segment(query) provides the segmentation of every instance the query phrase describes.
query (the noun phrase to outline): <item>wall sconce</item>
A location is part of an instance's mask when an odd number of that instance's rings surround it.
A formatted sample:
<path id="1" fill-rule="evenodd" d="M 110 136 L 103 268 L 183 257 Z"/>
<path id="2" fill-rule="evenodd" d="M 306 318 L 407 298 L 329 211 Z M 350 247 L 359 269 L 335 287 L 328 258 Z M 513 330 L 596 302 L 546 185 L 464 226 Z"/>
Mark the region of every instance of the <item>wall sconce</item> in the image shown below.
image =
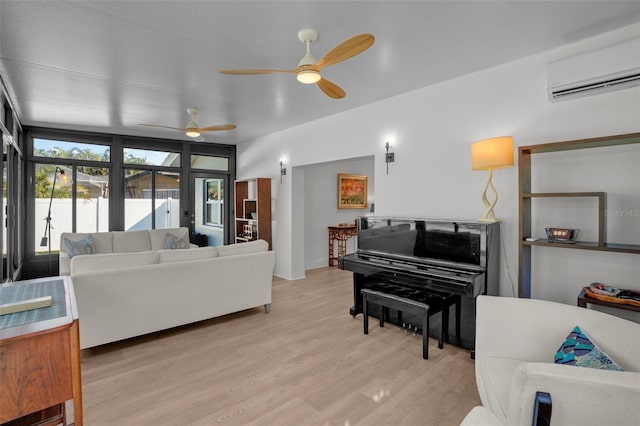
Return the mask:
<path id="1" fill-rule="evenodd" d="M 281 183 L 283 182 L 283 176 L 286 175 L 286 168 L 284 167 L 284 163 L 281 159 L 280 163 L 280 167 Z"/>
<path id="2" fill-rule="evenodd" d="M 495 222 L 500 220 L 495 217 L 493 209 L 498 201 L 498 194 L 492 183 L 492 169 L 510 167 L 514 165 L 514 158 L 513 137 L 509 136 L 503 136 L 486 139 L 473 143 L 471 151 L 472 163 L 472 170 L 488 170 L 488 178 L 483 190 L 482 199 L 486 209 L 482 217 L 477 220 L 487 222 Z M 487 197 L 487 190 L 490 186 L 494 194 L 494 200 L 490 203 Z"/>
<path id="3" fill-rule="evenodd" d="M 388 169 L 389 163 L 391 163 L 395 161 L 395 155 L 393 152 L 389 152 L 390 148 L 390 146 L 389 142 L 386 142 L 385 146 L 386 152 L 385 157 L 386 169 L 386 173 L 388 176 Z"/>

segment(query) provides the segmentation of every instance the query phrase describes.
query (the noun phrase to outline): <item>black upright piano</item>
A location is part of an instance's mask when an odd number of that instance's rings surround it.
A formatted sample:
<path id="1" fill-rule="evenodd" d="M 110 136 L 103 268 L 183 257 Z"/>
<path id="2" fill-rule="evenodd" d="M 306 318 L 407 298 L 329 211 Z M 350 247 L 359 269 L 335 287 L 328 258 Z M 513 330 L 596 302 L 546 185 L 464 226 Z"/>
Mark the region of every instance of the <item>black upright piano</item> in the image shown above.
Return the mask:
<path id="1" fill-rule="evenodd" d="M 499 290 L 499 259 L 500 247 L 499 222 L 488 222 L 364 216 L 357 219 L 357 251 L 341 258 L 340 265 L 343 270 L 353 271 L 354 303 L 349 312 L 353 317 L 362 312 L 362 300 L 361 289 L 376 285 L 382 281 L 420 291 L 436 291 L 460 295 L 462 300 L 460 336 L 450 335 L 450 343 L 473 351 L 475 344 L 475 297 L 481 294 L 497 295 Z M 437 338 L 440 327 L 440 315 L 431 319 L 429 335 Z M 454 330 L 455 315 L 450 315 L 450 330 Z M 392 313 L 389 322 L 397 322 Z M 376 316 L 375 310 L 371 313 Z"/>

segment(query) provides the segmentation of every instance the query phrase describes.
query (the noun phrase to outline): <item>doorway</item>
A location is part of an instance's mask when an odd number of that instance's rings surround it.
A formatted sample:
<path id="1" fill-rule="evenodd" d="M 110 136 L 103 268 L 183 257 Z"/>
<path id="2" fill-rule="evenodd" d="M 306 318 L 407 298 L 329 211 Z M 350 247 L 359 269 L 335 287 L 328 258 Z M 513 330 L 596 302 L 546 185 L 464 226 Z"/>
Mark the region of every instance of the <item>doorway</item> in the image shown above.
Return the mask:
<path id="1" fill-rule="evenodd" d="M 189 189 L 191 202 L 190 211 L 190 231 L 198 245 L 217 246 L 228 244 L 231 214 L 231 203 L 227 201 L 231 195 L 228 175 L 216 173 L 194 172 L 191 176 Z"/>

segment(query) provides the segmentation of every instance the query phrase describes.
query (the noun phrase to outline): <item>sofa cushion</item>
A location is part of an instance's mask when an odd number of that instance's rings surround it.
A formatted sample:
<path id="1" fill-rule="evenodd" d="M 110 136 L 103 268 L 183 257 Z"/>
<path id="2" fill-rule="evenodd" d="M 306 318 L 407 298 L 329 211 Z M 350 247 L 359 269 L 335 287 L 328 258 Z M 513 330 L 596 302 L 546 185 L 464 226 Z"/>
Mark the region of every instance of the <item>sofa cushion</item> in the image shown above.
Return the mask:
<path id="1" fill-rule="evenodd" d="M 79 256 L 71 258 L 70 270 L 72 276 L 78 273 L 92 273 L 104 271 L 117 270 L 145 265 L 158 264 L 159 254 L 153 251 L 147 251 L 136 253 L 117 253 L 97 254 L 89 256 Z"/>
<path id="2" fill-rule="evenodd" d="M 189 240 L 187 234 L 180 237 L 174 235 L 170 233 L 166 233 L 163 242 L 163 249 L 186 249 L 190 248 Z"/>
<path id="3" fill-rule="evenodd" d="M 77 241 L 75 241 L 67 238 L 63 238 L 65 248 L 68 255 L 71 258 L 78 255 L 88 255 L 96 253 L 94 238 L 90 235 L 87 236 Z"/>
<path id="4" fill-rule="evenodd" d="M 61 238 L 60 251 L 67 253 L 66 249 L 64 239 L 68 239 L 72 241 L 76 241 L 81 240 L 90 235 L 94 239 L 94 243 L 95 253 L 113 253 L 112 236 L 112 232 L 99 232 L 97 233 L 62 233 Z"/>
<path id="5" fill-rule="evenodd" d="M 140 231 L 116 231 L 112 232 L 113 236 L 113 253 L 129 253 L 150 251 L 151 249 L 150 239 L 148 230 L 142 230 Z"/>
<path id="6" fill-rule="evenodd" d="M 579 326 L 575 326 L 564 342 L 560 346 L 554 357 L 554 362 L 558 364 L 572 365 L 600 369 L 622 371 L 622 368 L 618 365 L 605 353 L 601 351 L 595 343 L 581 330 Z"/>
<path id="7" fill-rule="evenodd" d="M 188 228 L 184 227 L 179 228 L 159 229 L 154 229 L 149 231 L 151 247 L 151 250 L 160 250 L 168 247 L 164 247 L 164 240 L 167 234 L 170 234 L 176 237 L 180 238 L 185 237 L 188 243 L 189 239 L 189 235 Z M 184 248 L 190 248 L 188 246 Z"/>
<path id="8" fill-rule="evenodd" d="M 257 252 L 268 251 L 268 243 L 263 240 L 254 241 L 234 244 L 222 246 L 218 247 L 218 256 L 220 257 L 253 253 Z"/>
<path id="9" fill-rule="evenodd" d="M 209 258 L 213 258 L 218 256 L 218 252 L 216 247 L 204 247 L 200 248 L 178 249 L 168 249 L 158 250 L 159 258 L 159 263 L 167 263 L 193 260 L 197 260 Z"/>

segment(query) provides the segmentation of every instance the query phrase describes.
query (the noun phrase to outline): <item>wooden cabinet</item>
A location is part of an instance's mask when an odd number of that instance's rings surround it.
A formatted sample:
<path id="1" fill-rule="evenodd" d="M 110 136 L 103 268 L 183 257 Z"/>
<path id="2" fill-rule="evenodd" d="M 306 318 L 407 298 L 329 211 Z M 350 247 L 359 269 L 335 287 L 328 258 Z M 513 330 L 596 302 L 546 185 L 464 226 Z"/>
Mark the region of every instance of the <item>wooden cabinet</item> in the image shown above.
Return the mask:
<path id="1" fill-rule="evenodd" d="M 640 143 L 640 133 L 613 136 L 519 147 L 519 284 L 518 293 L 519 297 L 531 297 L 531 251 L 533 246 L 572 249 L 606 251 L 611 252 L 640 254 L 640 245 L 608 243 L 606 235 L 606 192 L 533 192 L 532 185 L 532 156 L 536 154 L 615 146 Z M 592 197 L 597 198 L 598 206 L 597 241 L 578 241 L 573 244 L 558 243 L 550 242 L 544 239 L 538 239 L 534 241 L 528 241 L 527 237 L 532 237 L 532 201 L 538 198 L 574 198 L 576 197 Z"/>
<path id="2" fill-rule="evenodd" d="M 235 181 L 235 241 L 238 243 L 263 239 L 269 244 L 269 251 L 272 247 L 272 237 L 271 224 L 272 220 L 271 209 L 271 178 L 255 178 Z"/>
<path id="3" fill-rule="evenodd" d="M 79 327 L 77 309 L 70 276 L 28 280 L 0 286 L 0 299 L 5 303 L 12 303 L 30 299 L 34 297 L 52 296 L 52 307 L 0 316 L 0 423 L 19 424 L 69 424 L 69 416 L 66 409 L 66 401 L 73 400 L 73 423 L 78 426 L 83 425 L 81 386 L 81 371 L 79 341 Z"/>

